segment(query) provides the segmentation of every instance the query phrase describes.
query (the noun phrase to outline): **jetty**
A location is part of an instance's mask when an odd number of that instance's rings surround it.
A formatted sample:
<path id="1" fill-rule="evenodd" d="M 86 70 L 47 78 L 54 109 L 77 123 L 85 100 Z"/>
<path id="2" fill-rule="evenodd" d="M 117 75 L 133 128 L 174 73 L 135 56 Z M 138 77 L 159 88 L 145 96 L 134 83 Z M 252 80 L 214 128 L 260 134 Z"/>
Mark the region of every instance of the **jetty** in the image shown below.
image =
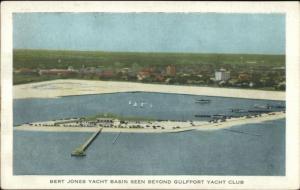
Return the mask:
<path id="1" fill-rule="evenodd" d="M 74 150 L 71 154 L 71 156 L 86 156 L 85 151 L 96 138 L 101 132 L 102 130 L 102 128 L 101 128 L 94 133 L 93 134 L 86 142 Z"/>

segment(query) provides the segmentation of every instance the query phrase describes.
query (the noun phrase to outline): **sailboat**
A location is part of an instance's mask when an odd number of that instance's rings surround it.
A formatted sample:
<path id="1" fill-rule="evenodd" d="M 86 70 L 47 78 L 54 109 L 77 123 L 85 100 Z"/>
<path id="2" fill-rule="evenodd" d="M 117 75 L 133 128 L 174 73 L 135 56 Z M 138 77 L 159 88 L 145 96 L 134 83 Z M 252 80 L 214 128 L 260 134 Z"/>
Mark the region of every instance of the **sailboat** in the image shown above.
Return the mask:
<path id="1" fill-rule="evenodd" d="M 131 103 L 131 99 L 128 103 L 130 106 L 132 102 Z"/>
<path id="2" fill-rule="evenodd" d="M 135 108 L 137 106 L 137 102 L 136 101 L 133 105 Z"/>

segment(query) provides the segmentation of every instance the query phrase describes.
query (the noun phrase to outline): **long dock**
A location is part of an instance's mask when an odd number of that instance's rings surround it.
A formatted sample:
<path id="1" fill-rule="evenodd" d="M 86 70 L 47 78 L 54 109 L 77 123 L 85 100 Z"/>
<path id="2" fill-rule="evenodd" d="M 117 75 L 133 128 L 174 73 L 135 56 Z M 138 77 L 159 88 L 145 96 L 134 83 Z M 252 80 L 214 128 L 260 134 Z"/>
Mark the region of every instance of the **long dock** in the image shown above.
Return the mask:
<path id="1" fill-rule="evenodd" d="M 71 154 L 71 156 L 86 156 L 85 151 L 89 146 L 96 138 L 101 132 L 102 130 L 102 128 L 101 128 L 93 134 L 86 142 L 74 150 Z"/>

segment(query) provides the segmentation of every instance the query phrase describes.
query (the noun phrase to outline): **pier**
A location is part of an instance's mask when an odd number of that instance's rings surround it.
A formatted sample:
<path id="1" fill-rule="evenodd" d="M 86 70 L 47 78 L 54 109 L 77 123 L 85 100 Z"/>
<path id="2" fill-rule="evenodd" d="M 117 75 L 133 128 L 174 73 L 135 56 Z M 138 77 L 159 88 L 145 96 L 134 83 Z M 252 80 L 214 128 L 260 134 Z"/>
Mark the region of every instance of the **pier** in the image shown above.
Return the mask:
<path id="1" fill-rule="evenodd" d="M 101 128 L 95 132 L 86 142 L 74 150 L 71 154 L 71 156 L 86 156 L 85 151 L 96 138 L 101 132 L 102 130 L 102 128 Z"/>

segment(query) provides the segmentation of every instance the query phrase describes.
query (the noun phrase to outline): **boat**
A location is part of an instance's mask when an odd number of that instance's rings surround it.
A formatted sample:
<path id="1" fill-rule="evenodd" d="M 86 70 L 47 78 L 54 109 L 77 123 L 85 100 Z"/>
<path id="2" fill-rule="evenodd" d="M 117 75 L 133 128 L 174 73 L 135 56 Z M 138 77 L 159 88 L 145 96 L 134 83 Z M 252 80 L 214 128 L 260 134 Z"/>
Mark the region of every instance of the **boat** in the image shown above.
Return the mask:
<path id="1" fill-rule="evenodd" d="M 196 117 L 211 117 L 211 115 L 193 115 Z"/>
<path id="2" fill-rule="evenodd" d="M 276 105 L 275 108 L 285 109 L 286 107 L 283 105 Z"/>
<path id="3" fill-rule="evenodd" d="M 137 106 L 137 102 L 136 101 L 133 105 L 135 108 Z"/>
<path id="4" fill-rule="evenodd" d="M 231 111 L 235 113 L 247 113 L 248 111 L 247 110 L 239 109 L 232 109 Z"/>
<path id="5" fill-rule="evenodd" d="M 221 119 L 223 118 L 226 118 L 226 115 L 222 114 L 216 114 L 211 116 L 212 118 L 216 118 Z"/>
<path id="6" fill-rule="evenodd" d="M 208 99 L 199 99 L 195 101 L 197 102 L 195 103 L 210 103 L 212 101 Z"/>
<path id="7" fill-rule="evenodd" d="M 128 103 L 130 106 L 132 102 L 130 101 Z"/>
<path id="8" fill-rule="evenodd" d="M 268 105 L 254 105 L 254 108 L 265 109 L 271 109 L 271 106 L 267 104 Z"/>
<path id="9" fill-rule="evenodd" d="M 265 113 L 274 112 L 271 110 L 265 110 L 259 109 L 255 109 L 253 110 L 248 110 L 248 112 L 253 113 L 253 112 L 256 113 Z"/>

